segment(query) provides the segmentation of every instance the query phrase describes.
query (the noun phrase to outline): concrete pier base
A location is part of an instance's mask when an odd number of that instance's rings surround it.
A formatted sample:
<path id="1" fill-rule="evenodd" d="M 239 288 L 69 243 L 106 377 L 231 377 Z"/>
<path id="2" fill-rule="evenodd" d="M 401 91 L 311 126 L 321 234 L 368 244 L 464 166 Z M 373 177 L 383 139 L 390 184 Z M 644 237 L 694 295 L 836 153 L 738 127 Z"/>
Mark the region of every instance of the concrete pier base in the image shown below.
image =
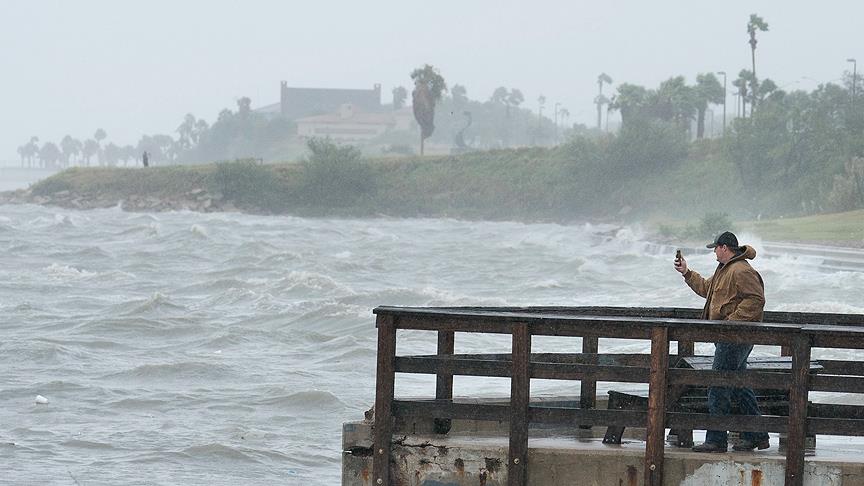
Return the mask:
<path id="1" fill-rule="evenodd" d="M 433 434 L 431 419 L 407 423 L 398 423 L 395 428 L 391 458 L 391 484 L 402 486 L 501 486 L 507 484 L 507 422 L 453 421 L 451 432 L 446 435 Z M 603 427 L 585 430 L 575 427 L 532 428 L 530 432 L 528 462 L 529 486 L 634 486 L 643 484 L 644 430 L 627 429 L 621 445 L 602 444 Z M 669 445 L 665 447 L 664 484 L 670 486 L 783 486 L 785 470 L 785 454 L 778 446 L 778 435 L 771 436 L 771 448 L 761 451 L 715 454 L 697 453 Z M 864 439 L 819 436 L 819 448 L 806 455 L 804 484 L 810 486 L 864 486 Z M 343 486 L 374 486 L 372 475 L 372 425 L 369 421 L 343 424 Z M 697 443 L 702 441 L 701 432 L 696 432 Z"/>

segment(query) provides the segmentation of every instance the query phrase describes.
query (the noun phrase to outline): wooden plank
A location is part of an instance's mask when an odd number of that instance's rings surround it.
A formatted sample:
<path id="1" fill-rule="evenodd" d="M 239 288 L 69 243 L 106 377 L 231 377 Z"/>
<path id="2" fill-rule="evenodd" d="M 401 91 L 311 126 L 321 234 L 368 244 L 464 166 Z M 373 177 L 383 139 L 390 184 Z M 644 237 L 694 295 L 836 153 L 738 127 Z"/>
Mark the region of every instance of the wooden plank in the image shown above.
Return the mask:
<path id="1" fill-rule="evenodd" d="M 430 400 L 394 400 L 392 408 L 394 417 L 425 417 L 436 416 L 471 420 L 507 422 L 510 417 L 510 407 L 506 404 L 490 404 L 486 403 L 438 401 Z M 559 424 L 587 423 L 597 426 L 646 427 L 647 422 L 647 410 L 587 410 L 571 407 L 552 407 L 535 404 L 529 407 L 528 415 L 530 423 Z M 666 412 L 666 425 L 673 428 L 686 427 L 701 429 L 711 428 L 718 429 L 726 428 L 743 431 L 787 432 L 789 423 L 787 417 L 766 415 L 760 416 L 743 416 L 739 415 L 720 417 L 707 414 Z M 808 419 L 808 433 L 850 435 L 843 432 L 864 426 L 864 419 L 853 419 Z"/>
<path id="2" fill-rule="evenodd" d="M 394 400 L 393 405 L 393 413 L 395 417 L 427 417 L 434 416 L 455 419 L 460 419 L 484 421 L 508 421 L 510 417 L 510 406 L 506 404 L 455 403 L 451 401 L 419 400 Z"/>
<path id="3" fill-rule="evenodd" d="M 756 371 L 761 370 L 781 370 L 790 371 L 792 368 L 792 360 L 791 356 L 773 357 L 750 357 L 747 361 L 747 369 Z M 683 360 L 690 368 L 695 369 L 710 370 L 712 368 L 714 356 L 694 356 L 682 358 Z M 823 369 L 822 360 L 810 362 L 810 371 Z"/>
<path id="4" fill-rule="evenodd" d="M 853 436 L 864 436 L 864 419 L 832 418 L 807 418 L 807 433 L 811 435 L 819 434 L 830 435 Z"/>
<path id="5" fill-rule="evenodd" d="M 584 364 L 619 366 L 635 366 L 648 368 L 650 361 L 650 355 L 641 353 L 607 353 L 601 354 L 579 353 L 531 353 L 531 363 L 561 363 Z M 461 353 L 451 355 L 456 359 L 467 359 L 493 361 L 503 361 L 510 362 L 513 354 L 509 353 Z M 412 355 L 416 358 L 438 358 L 437 354 L 430 355 Z"/>
<path id="6" fill-rule="evenodd" d="M 787 439 L 785 486 L 802 486 L 804 469 L 804 446 L 807 424 L 807 409 L 809 377 L 809 366 L 811 354 L 811 347 L 810 336 L 806 334 L 798 334 L 792 349 L 793 362 L 792 379 L 789 400 L 789 423 Z"/>
<path id="7" fill-rule="evenodd" d="M 560 319 L 552 320 L 546 320 L 531 323 L 536 332 L 532 331 L 536 335 L 560 336 L 565 337 L 597 337 L 627 339 L 650 339 L 650 327 L 654 323 L 636 322 L 628 320 L 617 320 L 608 317 L 584 316 L 571 320 Z"/>
<path id="8" fill-rule="evenodd" d="M 395 317 L 384 315 L 377 318 L 378 331 L 375 412 L 375 421 L 373 431 L 374 452 L 373 457 L 373 475 L 376 485 L 390 486 L 390 457 L 393 425 L 392 406 L 394 396 L 395 374 L 396 326 Z"/>
<path id="9" fill-rule="evenodd" d="M 713 329 L 704 325 L 705 321 L 696 321 L 692 327 L 669 328 L 670 339 L 680 341 L 709 342 L 722 342 L 769 345 L 786 345 L 791 344 L 792 338 L 789 331 L 798 331 L 798 326 L 780 327 L 776 324 L 771 327 L 758 327 L 742 325 L 738 329 L 725 327 Z M 713 323 L 723 321 L 711 321 L 714 327 Z"/>
<path id="10" fill-rule="evenodd" d="M 530 395 L 530 366 L 531 334 L 527 323 L 518 323 L 513 326 L 512 343 L 512 368 L 510 402 L 510 435 L 508 455 L 508 486 L 527 486 L 527 479 L 528 434 L 529 422 L 528 414 Z"/>
<path id="11" fill-rule="evenodd" d="M 570 380 L 583 379 L 587 378 L 594 382 L 599 381 L 639 383 L 647 383 L 649 370 L 645 368 L 625 366 L 605 366 L 576 364 L 532 363 L 532 378 Z M 586 398 L 584 392 L 580 397 L 580 404 L 585 403 L 582 398 Z M 593 408 L 594 404 L 592 403 L 589 408 Z"/>
<path id="12" fill-rule="evenodd" d="M 452 375 L 501 377 L 510 377 L 512 365 L 509 360 L 505 361 L 470 359 L 430 356 L 401 356 L 396 358 L 395 371 L 403 373 L 434 374 L 445 373 Z M 597 381 L 640 383 L 648 383 L 648 368 L 629 366 L 615 366 L 565 363 L 532 362 L 532 378 L 546 379 L 577 380 L 589 377 Z"/>
<path id="13" fill-rule="evenodd" d="M 374 314 L 403 315 L 413 312 L 433 311 L 461 314 L 468 313 L 496 313 L 554 315 L 580 315 L 634 317 L 671 318 L 696 320 L 701 317 L 702 308 L 627 307 L 589 306 L 567 307 L 559 306 L 511 307 L 432 307 L 426 308 L 381 306 L 373 310 Z M 864 315 L 856 314 L 843 314 L 775 311 L 765 311 L 763 321 L 768 324 L 775 323 L 864 327 Z"/>
<path id="14" fill-rule="evenodd" d="M 675 428 L 670 431 L 670 435 L 676 436 L 675 445 L 679 447 L 685 447 L 689 448 L 693 446 L 693 432 L 692 428 Z M 695 353 L 695 342 L 691 340 L 679 340 L 677 354 L 682 359 L 693 357 Z M 673 404 L 677 402 L 680 397 L 686 390 L 687 386 L 670 386 L 669 392 L 670 394 L 669 401 Z M 701 311 L 699 314 L 687 313 L 681 312 L 676 317 L 692 318 L 695 319 L 701 317 Z M 675 365 L 680 367 L 680 364 Z"/>
<path id="15" fill-rule="evenodd" d="M 667 412 L 666 425 L 673 428 L 685 428 L 701 430 L 724 430 L 783 432 L 788 430 L 789 421 L 787 417 L 766 415 L 758 416 L 733 415 L 727 416 L 719 416 L 707 414 L 672 412 Z"/>
<path id="16" fill-rule="evenodd" d="M 580 408 L 587 410 L 596 408 L 596 391 L 597 376 L 593 378 L 583 378 L 580 383 Z M 596 355 L 599 350 L 599 338 L 591 336 L 582 337 L 582 353 Z M 540 372 L 535 367 L 535 373 Z"/>
<path id="17" fill-rule="evenodd" d="M 646 486 L 661 486 L 663 481 L 664 444 L 667 383 L 666 377 L 669 366 L 669 333 L 667 327 L 658 327 L 652 328 L 651 337 L 651 367 L 649 381 L 649 389 L 645 462 L 645 471 L 644 482 Z"/>
<path id="18" fill-rule="evenodd" d="M 737 388 L 750 387 L 748 388 L 785 390 L 789 389 L 789 375 L 785 373 L 774 373 L 755 371 L 726 371 L 677 369 L 673 368 L 668 371 L 668 384 L 673 385 L 716 386 L 725 386 Z"/>
<path id="19" fill-rule="evenodd" d="M 864 377 L 858 376 L 815 375 L 810 378 L 810 383 L 809 387 L 811 391 L 827 391 L 836 392 L 859 393 L 864 393 Z"/>
<path id="20" fill-rule="evenodd" d="M 400 329 L 444 331 L 459 331 L 466 332 L 508 334 L 511 332 L 511 324 L 508 322 L 499 321 L 492 319 L 486 319 L 482 320 L 478 319 L 470 320 L 460 318 L 444 316 L 440 317 L 409 315 L 404 317 L 400 317 Z"/>
<path id="21" fill-rule="evenodd" d="M 808 417 L 817 418 L 846 419 L 864 419 L 864 406 L 857 405 L 822 403 L 808 403 Z M 808 433 L 810 432 L 808 428 Z"/>
<path id="22" fill-rule="evenodd" d="M 406 357 L 402 356 L 396 358 L 396 371 L 403 373 L 434 374 L 445 373 L 451 375 L 501 377 L 510 377 L 511 369 L 510 360 L 504 361 L 453 358 L 428 356 L 422 357 Z"/>
<path id="23" fill-rule="evenodd" d="M 436 377 L 436 400 L 452 400 L 453 396 L 453 373 L 449 371 L 438 370 Z M 452 331 L 438 331 L 438 340 L 437 355 L 443 357 L 450 357 L 454 354 L 455 338 L 455 333 Z M 451 423 L 450 419 L 442 418 L 434 418 L 434 431 L 438 434 L 444 434 L 448 433 L 451 427 Z"/>
<path id="24" fill-rule="evenodd" d="M 851 375 L 864 376 L 864 362 L 860 361 L 828 360 L 826 359 L 819 359 L 818 362 L 822 367 L 821 373 L 831 375 Z"/>
<path id="25" fill-rule="evenodd" d="M 617 337 L 647 338 L 650 328 L 657 325 L 668 326 L 671 332 L 675 330 L 683 332 L 696 331 L 713 337 L 712 341 L 726 340 L 738 343 L 736 336 L 742 333 L 753 332 L 758 344 L 771 344 L 760 342 L 767 336 L 781 334 L 783 330 L 799 330 L 801 325 L 727 321 L 709 321 L 689 319 L 582 315 L 516 311 L 510 312 L 456 311 L 438 308 L 378 308 L 378 312 L 393 312 L 403 318 L 405 324 L 399 326 L 413 329 L 448 330 L 459 330 L 467 332 L 505 332 L 506 326 L 518 321 L 531 324 L 533 335 L 565 335 L 570 336 L 591 335 Z"/>
<path id="26" fill-rule="evenodd" d="M 864 330 L 856 327 L 853 332 L 845 328 L 833 327 L 835 328 L 826 328 L 826 326 L 809 326 L 804 330 L 812 336 L 813 347 L 828 348 L 853 349 L 864 349 Z"/>
<path id="27" fill-rule="evenodd" d="M 647 412 L 643 410 L 605 410 L 591 409 L 532 406 L 529 410 L 530 423 L 555 424 L 572 424 L 576 423 L 597 426 L 645 427 L 647 419 Z"/>

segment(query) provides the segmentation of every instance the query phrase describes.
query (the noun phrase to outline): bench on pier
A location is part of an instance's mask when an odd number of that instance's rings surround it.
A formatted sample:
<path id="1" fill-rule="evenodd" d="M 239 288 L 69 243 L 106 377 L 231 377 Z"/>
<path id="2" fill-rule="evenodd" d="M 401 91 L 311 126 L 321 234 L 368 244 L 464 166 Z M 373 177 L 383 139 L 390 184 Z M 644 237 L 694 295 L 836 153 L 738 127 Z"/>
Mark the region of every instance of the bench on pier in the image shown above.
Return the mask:
<path id="1" fill-rule="evenodd" d="M 668 410 L 676 412 L 709 414 L 707 396 L 708 388 L 704 386 L 683 385 L 670 389 Z M 753 389 L 763 415 L 789 416 L 789 390 L 765 389 Z M 644 411 L 648 409 L 648 393 L 628 393 L 617 391 L 609 391 L 607 410 L 637 410 Z M 792 367 L 792 358 L 787 356 L 779 357 L 750 357 L 747 361 L 747 370 L 754 371 L 791 373 Z M 676 360 L 670 360 L 671 367 L 675 368 L 697 370 L 712 370 L 713 356 L 680 357 Z M 671 429 L 667 437 L 667 443 L 680 447 L 693 447 L 692 430 Z M 608 444 L 620 444 L 625 430 L 624 426 L 608 426 L 602 442 Z M 810 375 L 818 372 L 824 367 L 813 359 L 810 363 Z M 818 416 L 818 405 L 808 402 L 809 416 Z M 738 405 L 733 398 L 732 415 L 739 413 L 737 409 Z M 808 436 L 808 444 L 815 444 L 815 436 Z"/>

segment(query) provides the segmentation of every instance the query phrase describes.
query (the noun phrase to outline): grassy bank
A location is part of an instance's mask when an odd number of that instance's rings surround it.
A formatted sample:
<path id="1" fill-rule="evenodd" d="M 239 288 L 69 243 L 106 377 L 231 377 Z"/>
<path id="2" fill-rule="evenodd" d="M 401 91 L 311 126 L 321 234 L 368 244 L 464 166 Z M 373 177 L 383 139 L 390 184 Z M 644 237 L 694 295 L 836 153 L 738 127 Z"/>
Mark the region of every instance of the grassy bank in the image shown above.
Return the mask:
<path id="1" fill-rule="evenodd" d="M 669 175 L 655 173 L 633 178 L 618 176 L 605 170 L 587 154 L 575 156 L 568 148 L 551 149 L 533 148 L 484 152 L 445 157 L 413 157 L 382 159 L 309 160 L 299 163 L 260 165 L 248 160 L 204 165 L 139 168 L 74 168 L 55 175 L 35 185 L 31 191 L 34 197 L 53 199 L 58 193 L 66 197 L 78 196 L 85 205 L 94 200 L 115 204 L 132 196 L 170 201 L 185 198 L 190 191 L 202 189 L 219 201 L 224 201 L 243 211 L 278 214 L 425 217 L 453 217 L 469 219 L 558 221 L 633 221 L 653 215 L 698 217 L 719 202 L 712 191 L 702 194 L 712 178 L 724 177 L 729 168 L 714 163 L 698 163 Z"/>
<path id="2" fill-rule="evenodd" d="M 554 148 L 531 148 L 469 153 L 457 156 L 362 159 L 356 149 L 323 142 L 313 147 L 313 154 L 300 162 L 262 165 L 248 160 L 201 165 L 140 168 L 72 168 L 35 184 L 26 194 L 18 193 L 14 202 L 32 202 L 82 208 L 112 206 L 122 202 L 125 209 L 150 211 L 184 209 L 203 211 L 237 210 L 254 213 L 337 216 L 451 217 L 469 219 L 572 222 L 583 221 L 646 222 L 673 238 L 700 237 L 731 221 L 736 229 L 751 231 L 770 240 L 860 242 L 864 236 L 864 211 L 832 215 L 762 219 L 756 217 L 776 193 L 766 191 L 753 198 L 743 192 L 734 166 L 720 157 L 710 144 L 692 144 L 686 159 L 653 170 L 611 164 L 602 142 L 582 143 L 577 141 Z M 709 213 L 727 214 L 729 219 L 703 221 Z"/>
<path id="3" fill-rule="evenodd" d="M 766 221 L 747 221 L 738 223 L 737 227 L 743 230 L 752 232 L 768 240 L 794 242 L 819 242 L 860 246 L 864 243 L 864 210 L 857 210 L 848 212 L 808 216 L 804 217 L 775 219 Z"/>

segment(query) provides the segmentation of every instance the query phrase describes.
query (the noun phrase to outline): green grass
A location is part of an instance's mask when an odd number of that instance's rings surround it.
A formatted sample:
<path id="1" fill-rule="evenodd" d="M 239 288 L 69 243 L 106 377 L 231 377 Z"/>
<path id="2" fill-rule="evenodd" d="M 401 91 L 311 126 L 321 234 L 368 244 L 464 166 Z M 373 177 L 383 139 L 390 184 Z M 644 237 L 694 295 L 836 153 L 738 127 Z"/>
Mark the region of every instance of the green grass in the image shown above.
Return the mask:
<path id="1" fill-rule="evenodd" d="M 735 223 L 740 230 L 752 232 L 767 240 L 794 242 L 819 242 L 861 245 L 864 241 L 864 210 L 858 210 L 841 213 L 827 214 L 793 218 L 785 218 L 761 221 L 750 221 Z"/>
<path id="2" fill-rule="evenodd" d="M 705 239 L 700 223 L 711 213 L 727 213 L 734 231 L 747 231 L 772 241 L 835 243 L 839 245 L 864 246 L 864 210 L 813 216 L 752 221 L 752 206 L 741 193 L 733 165 L 710 154 L 697 154 L 672 169 L 635 177 L 608 175 L 605 166 L 591 162 L 590 148 L 569 150 L 531 149 L 500 150 L 452 156 L 407 157 L 366 159 L 361 163 L 367 176 L 359 177 L 351 171 L 323 186 L 324 194 L 315 199 L 308 166 L 290 163 L 260 166 L 247 162 L 185 166 L 138 168 L 77 168 L 66 170 L 32 186 L 33 194 L 49 196 L 65 190 L 88 198 L 119 199 L 134 195 L 163 199 L 182 198 L 191 190 L 202 188 L 212 194 L 220 193 L 242 211 L 322 216 L 347 216 L 452 217 L 468 219 L 565 222 L 578 221 L 638 222 L 657 229 L 658 236 L 670 240 Z M 355 195 L 345 200 L 331 195 Z"/>

